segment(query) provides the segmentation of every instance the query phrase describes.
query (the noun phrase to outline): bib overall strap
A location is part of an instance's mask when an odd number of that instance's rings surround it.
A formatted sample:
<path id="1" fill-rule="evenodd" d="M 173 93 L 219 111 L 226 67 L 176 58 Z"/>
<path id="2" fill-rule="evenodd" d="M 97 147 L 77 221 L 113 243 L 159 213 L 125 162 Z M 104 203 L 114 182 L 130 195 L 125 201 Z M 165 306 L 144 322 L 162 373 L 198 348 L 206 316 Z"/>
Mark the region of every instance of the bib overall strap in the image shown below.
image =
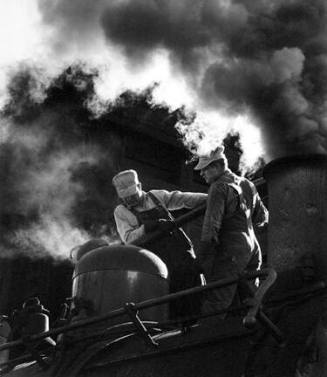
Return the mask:
<path id="1" fill-rule="evenodd" d="M 148 192 L 148 194 L 156 206 L 161 207 L 166 213 L 170 220 L 174 220 L 174 218 L 171 214 L 170 212 L 166 207 L 152 192 Z"/>

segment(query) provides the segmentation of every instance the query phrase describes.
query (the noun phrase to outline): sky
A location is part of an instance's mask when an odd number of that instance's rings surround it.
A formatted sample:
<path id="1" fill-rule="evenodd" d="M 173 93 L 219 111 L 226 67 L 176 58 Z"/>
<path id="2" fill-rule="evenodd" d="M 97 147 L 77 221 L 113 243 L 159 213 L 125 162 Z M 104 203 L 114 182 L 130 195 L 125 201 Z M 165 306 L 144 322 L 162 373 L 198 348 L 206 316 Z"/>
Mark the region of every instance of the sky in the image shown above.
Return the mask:
<path id="1" fill-rule="evenodd" d="M 74 123 L 68 115 L 60 119 L 52 107 L 35 117 L 19 117 L 21 109 L 26 108 L 26 97 L 31 105 L 46 103 L 47 90 L 68 66 L 79 65 L 92 76 L 95 96 L 85 102 L 94 117 L 100 117 L 105 108 L 101 104 L 113 101 L 122 93 L 129 90 L 139 93 L 153 86 L 151 101 L 155 104 L 165 104 L 172 111 L 182 107 L 196 115 L 192 124 L 176 124 L 186 146 L 199 155 L 207 153 L 216 147 L 229 132 L 239 133 L 243 151 L 242 164 L 251 170 L 260 156 L 266 161 L 292 154 L 327 153 L 327 60 L 326 5 L 324 0 L 177 0 L 0 0 L 0 109 L 9 109 L 10 116 L 2 116 L 0 126 L 0 151 L 3 156 L 12 156 L 17 165 L 10 163 L 11 180 L 6 193 L 9 197 L 14 192 L 24 196 L 9 210 L 38 212 L 38 220 L 33 223 L 34 242 L 44 243 L 49 250 L 61 249 L 63 235 L 71 234 L 60 254 L 66 255 L 68 248 L 87 239 L 89 235 L 72 223 L 68 212 L 85 186 L 78 180 L 72 181 L 72 167 L 85 159 L 90 166 L 103 157 L 103 149 L 93 146 L 87 153 L 76 135 L 74 148 L 68 145 L 63 129 L 58 126 L 63 120 L 73 127 Z M 19 245 L 25 245 L 31 232 L 31 227 L 14 229 L 14 236 Z M 49 157 L 45 157 L 50 145 L 57 145 Z M 59 194 L 58 181 L 68 189 Z M 23 97 L 18 87 L 25 89 Z M 29 187 L 39 187 L 36 193 Z M 24 175 L 18 174 L 24 168 Z"/>

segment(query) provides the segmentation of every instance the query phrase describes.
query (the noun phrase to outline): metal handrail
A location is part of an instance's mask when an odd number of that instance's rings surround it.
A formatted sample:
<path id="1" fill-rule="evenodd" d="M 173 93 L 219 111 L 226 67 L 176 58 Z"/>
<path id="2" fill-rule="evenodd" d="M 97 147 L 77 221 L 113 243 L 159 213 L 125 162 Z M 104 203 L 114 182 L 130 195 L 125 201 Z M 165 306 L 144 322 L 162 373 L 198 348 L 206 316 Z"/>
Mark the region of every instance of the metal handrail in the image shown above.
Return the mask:
<path id="1" fill-rule="evenodd" d="M 222 279 L 218 281 L 210 283 L 204 286 L 200 286 L 188 289 L 175 293 L 162 296 L 162 297 L 150 299 L 137 303 L 133 304 L 134 310 L 143 310 L 152 307 L 161 305 L 181 298 L 193 294 L 200 293 L 224 287 L 235 284 L 241 280 L 252 280 L 259 277 L 260 278 L 266 277 L 270 285 L 274 284 L 271 278 L 275 273 L 273 269 L 268 268 L 260 271 L 248 272 L 236 277 Z M 125 305 L 124 307 L 117 309 L 105 314 L 95 317 L 74 322 L 74 323 L 60 327 L 38 334 L 30 335 L 27 340 L 31 342 L 35 341 L 39 341 L 48 337 L 54 336 L 74 330 L 90 325 L 105 321 L 109 319 L 118 317 L 126 314 Z M 21 339 L 16 340 L 0 345 L 0 351 L 24 345 L 24 341 Z"/>
<path id="2" fill-rule="evenodd" d="M 256 322 L 259 310 L 260 310 L 264 296 L 268 290 L 272 285 L 275 281 L 277 277 L 277 274 L 275 270 L 271 269 L 270 270 L 270 271 L 267 276 L 267 277 L 259 287 L 257 291 L 255 292 L 253 297 L 248 299 L 248 303 L 251 307 L 247 314 L 243 319 L 243 323 L 245 327 L 253 327 Z"/>

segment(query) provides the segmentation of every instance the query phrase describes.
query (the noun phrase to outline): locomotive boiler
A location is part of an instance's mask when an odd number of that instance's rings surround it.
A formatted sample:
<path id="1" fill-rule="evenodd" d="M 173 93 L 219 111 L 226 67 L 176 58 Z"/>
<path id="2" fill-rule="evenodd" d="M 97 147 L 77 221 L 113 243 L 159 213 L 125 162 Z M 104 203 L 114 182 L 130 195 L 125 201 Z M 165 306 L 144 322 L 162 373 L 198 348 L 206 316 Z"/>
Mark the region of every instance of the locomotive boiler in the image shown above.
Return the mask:
<path id="1" fill-rule="evenodd" d="M 169 278 L 165 264 L 150 251 L 138 246 L 108 245 L 102 240 L 93 240 L 79 248 L 74 256 L 75 265 L 72 283 L 72 297 L 66 305 L 67 310 L 55 328 L 25 336 L 0 345 L 0 351 L 21 347 L 25 350 L 21 355 L 3 362 L 1 366 L 2 374 L 12 377 L 42 376 L 63 377 L 83 376 L 88 377 L 119 376 L 166 377 L 184 375 L 202 377 L 265 377 L 324 376 L 327 372 L 327 361 L 326 317 L 325 313 L 327 268 L 326 240 L 327 236 L 327 157 L 318 155 L 288 157 L 273 161 L 265 167 L 264 176 L 268 187 L 270 220 L 268 230 L 268 249 L 265 269 L 256 273 L 243 273 L 237 278 L 224 279 L 207 285 L 169 294 L 168 289 Z M 231 284 L 237 284 L 244 289 L 241 303 L 229 308 L 226 319 L 221 320 L 218 312 L 200 314 L 195 318 L 183 318 L 173 319 L 169 317 L 169 303 L 191 294 L 205 295 L 207 291 L 225 286 Z M 203 212 L 203 208 L 178 219 L 179 225 Z M 39 347 L 41 341 L 48 338 L 54 340 L 57 344 L 44 348 Z M 253 291 L 250 282 L 259 277 L 261 283 L 257 291 Z"/>

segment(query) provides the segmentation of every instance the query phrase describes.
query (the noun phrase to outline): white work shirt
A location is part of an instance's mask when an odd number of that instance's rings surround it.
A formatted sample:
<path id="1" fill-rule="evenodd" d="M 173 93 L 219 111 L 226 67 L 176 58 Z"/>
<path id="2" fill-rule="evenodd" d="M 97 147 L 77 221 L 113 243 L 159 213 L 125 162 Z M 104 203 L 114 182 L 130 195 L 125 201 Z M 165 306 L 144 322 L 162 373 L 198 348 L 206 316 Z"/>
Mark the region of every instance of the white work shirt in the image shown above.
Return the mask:
<path id="1" fill-rule="evenodd" d="M 169 210 L 173 211 L 185 208 L 186 209 L 192 209 L 206 202 L 207 198 L 207 194 L 176 191 L 158 190 L 151 190 L 150 192 Z M 137 218 L 128 208 L 121 204 L 117 206 L 114 212 L 114 216 L 118 232 L 122 241 L 127 244 L 130 244 L 145 234 L 144 225 L 140 225 Z M 156 207 L 156 205 L 151 198 L 149 194 L 144 192 L 142 203 L 134 208 L 138 212 L 146 211 Z"/>

